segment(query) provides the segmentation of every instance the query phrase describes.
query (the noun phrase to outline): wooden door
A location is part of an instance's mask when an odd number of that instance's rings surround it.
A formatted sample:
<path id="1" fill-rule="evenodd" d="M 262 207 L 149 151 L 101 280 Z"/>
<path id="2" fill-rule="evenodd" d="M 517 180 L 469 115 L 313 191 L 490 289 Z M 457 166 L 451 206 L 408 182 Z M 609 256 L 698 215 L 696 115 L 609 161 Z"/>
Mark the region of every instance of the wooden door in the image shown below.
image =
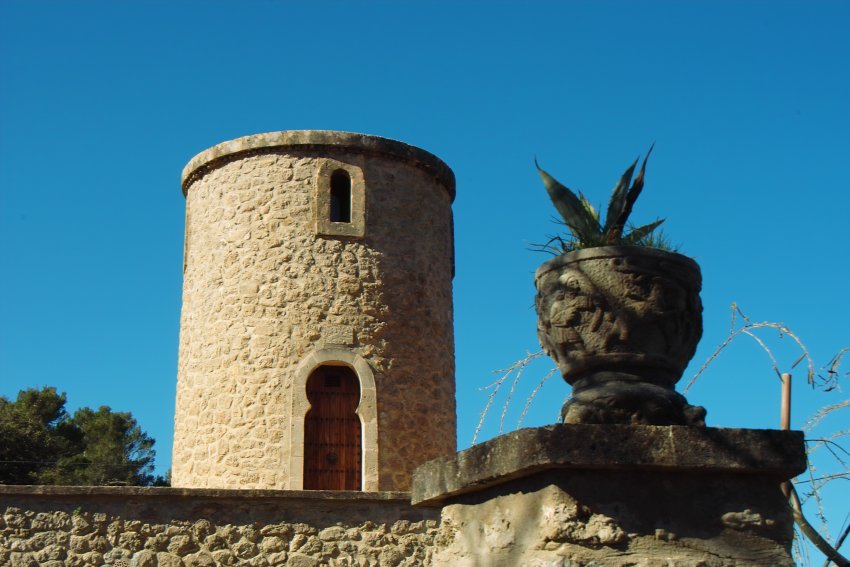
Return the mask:
<path id="1" fill-rule="evenodd" d="M 307 396 L 311 406 L 305 418 L 305 429 L 304 490 L 361 490 L 361 424 L 356 412 L 360 396 L 359 380 L 350 368 L 341 366 L 321 366 L 313 372 L 307 382 Z"/>

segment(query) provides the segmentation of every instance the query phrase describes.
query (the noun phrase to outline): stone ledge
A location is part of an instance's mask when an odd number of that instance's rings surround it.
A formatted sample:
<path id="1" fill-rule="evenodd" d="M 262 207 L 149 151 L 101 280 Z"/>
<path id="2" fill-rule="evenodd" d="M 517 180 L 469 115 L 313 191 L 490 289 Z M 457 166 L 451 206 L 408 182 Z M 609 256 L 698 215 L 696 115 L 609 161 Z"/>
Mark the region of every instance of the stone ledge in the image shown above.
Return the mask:
<path id="1" fill-rule="evenodd" d="M 270 151 L 276 148 L 287 148 L 304 149 L 333 147 L 352 150 L 356 152 L 389 156 L 404 161 L 412 163 L 430 172 L 444 185 L 452 201 L 455 197 L 455 177 L 450 167 L 438 157 L 424 150 L 395 140 L 364 134 L 324 130 L 294 130 L 262 133 L 238 138 L 220 143 L 194 156 L 183 169 L 181 177 L 181 184 L 185 195 L 193 181 L 220 160 L 252 152 Z"/>
<path id="2" fill-rule="evenodd" d="M 554 469 L 638 470 L 668 472 L 753 474 L 788 479 L 805 471 L 806 461 L 802 431 L 702 428 L 679 426 L 583 425 L 553 425 L 545 427 L 524 429 L 501 436 L 448 457 L 432 460 L 417 468 L 413 476 L 412 501 L 413 505 L 438 506 L 451 497 L 479 490 L 538 472 Z"/>
<path id="3" fill-rule="evenodd" d="M 43 497 L 67 497 L 90 496 L 123 498 L 136 497 L 179 499 L 187 498 L 228 499 L 232 498 L 247 499 L 261 499 L 343 501 L 361 502 L 378 501 L 396 501 L 404 503 L 410 503 L 410 492 L 371 492 L 349 491 L 235 489 L 213 489 L 124 486 L 65 486 L 43 485 L 0 485 L 0 497 L 7 495 Z"/>

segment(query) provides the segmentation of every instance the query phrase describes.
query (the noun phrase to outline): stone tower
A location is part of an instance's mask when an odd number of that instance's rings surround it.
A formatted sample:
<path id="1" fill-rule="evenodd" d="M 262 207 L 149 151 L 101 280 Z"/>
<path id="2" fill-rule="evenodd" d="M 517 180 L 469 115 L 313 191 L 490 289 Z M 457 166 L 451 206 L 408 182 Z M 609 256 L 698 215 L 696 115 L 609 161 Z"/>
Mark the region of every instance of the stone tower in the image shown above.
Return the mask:
<path id="1" fill-rule="evenodd" d="M 300 489 L 409 490 L 411 470 L 424 461 L 456 451 L 456 429 L 452 311 L 454 175 L 447 165 L 432 154 L 399 142 L 361 134 L 327 131 L 283 131 L 244 137 L 216 145 L 193 158 L 183 170 L 182 186 L 186 201 L 183 301 L 181 320 L 172 481 L 178 487 Z"/>

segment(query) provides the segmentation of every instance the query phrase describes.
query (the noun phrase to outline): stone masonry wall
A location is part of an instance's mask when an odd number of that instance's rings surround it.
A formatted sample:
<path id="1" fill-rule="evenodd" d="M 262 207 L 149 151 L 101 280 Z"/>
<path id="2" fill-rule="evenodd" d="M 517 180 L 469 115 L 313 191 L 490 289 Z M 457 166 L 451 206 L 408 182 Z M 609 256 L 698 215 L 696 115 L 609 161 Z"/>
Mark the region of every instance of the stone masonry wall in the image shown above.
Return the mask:
<path id="1" fill-rule="evenodd" d="M 221 488 L 300 488 L 288 485 L 292 382 L 295 367 L 310 353 L 329 346 L 341 346 L 364 358 L 373 370 L 377 390 L 379 490 L 408 490 L 411 470 L 424 461 L 455 451 L 455 406 L 451 282 L 453 265 L 451 193 L 435 176 L 416 163 L 341 147 L 304 148 L 296 146 L 266 148 L 216 161 L 201 175 L 193 176 L 187 184 L 186 249 L 173 460 L 173 486 Z M 315 235 L 312 208 L 317 169 L 326 158 L 361 168 L 365 182 L 365 235 L 362 239 Z"/>
<path id="2" fill-rule="evenodd" d="M 369 495 L 348 493 L 257 491 L 230 491 L 113 487 L 0 487 L 0 565 L 15 567 L 74 567 L 112 565 L 119 567 L 183 567 L 227 565 L 314 567 L 318 566 L 361 567 L 417 566 L 428 564 L 437 528 L 439 511 L 413 509 L 405 493 L 373 493 Z"/>

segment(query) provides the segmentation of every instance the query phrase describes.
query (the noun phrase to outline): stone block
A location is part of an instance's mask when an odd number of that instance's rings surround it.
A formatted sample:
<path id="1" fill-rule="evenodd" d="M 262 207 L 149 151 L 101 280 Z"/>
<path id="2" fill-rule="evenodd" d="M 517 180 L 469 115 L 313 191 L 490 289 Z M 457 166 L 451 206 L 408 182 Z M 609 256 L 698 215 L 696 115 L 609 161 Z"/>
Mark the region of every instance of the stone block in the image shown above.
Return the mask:
<path id="1" fill-rule="evenodd" d="M 588 425 L 560 425 L 518 431 L 492 440 L 457 454 L 421 465 L 414 473 L 413 498 L 420 506 L 442 506 L 440 526 L 432 556 L 433 566 L 461 567 L 485 564 L 494 567 L 521 565 L 674 565 L 792 567 L 790 551 L 794 525 L 779 484 L 804 470 L 806 464 L 801 432 L 683 427 Z"/>
<path id="2" fill-rule="evenodd" d="M 450 456 L 430 461 L 415 470 L 411 501 L 416 505 L 437 505 L 451 497 L 475 491 L 519 477 L 550 469 L 593 470 L 651 470 L 695 474 L 752 474 L 785 479 L 790 478 L 804 471 L 806 462 L 802 432 L 796 431 L 704 428 L 679 426 L 584 425 L 570 424 L 524 429 L 503 435 Z"/>

